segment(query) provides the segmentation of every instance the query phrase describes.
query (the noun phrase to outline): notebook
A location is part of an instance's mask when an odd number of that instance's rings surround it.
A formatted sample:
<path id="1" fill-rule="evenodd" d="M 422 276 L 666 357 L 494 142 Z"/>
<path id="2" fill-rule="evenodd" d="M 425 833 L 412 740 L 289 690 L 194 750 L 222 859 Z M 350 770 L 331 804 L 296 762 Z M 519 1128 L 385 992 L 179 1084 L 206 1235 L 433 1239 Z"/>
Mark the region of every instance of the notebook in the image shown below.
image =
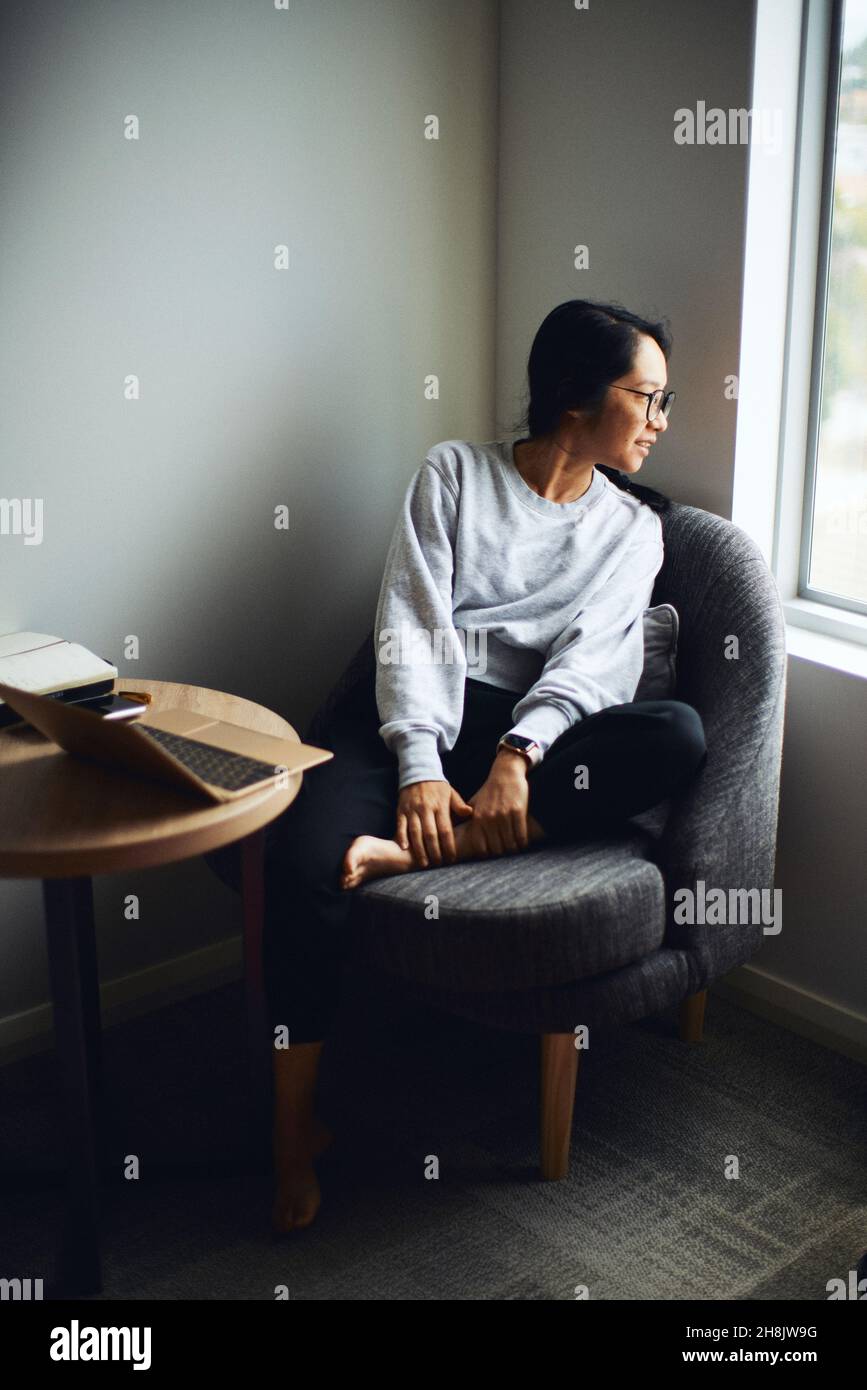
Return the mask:
<path id="1" fill-rule="evenodd" d="M 57 699 L 73 701 L 111 692 L 118 673 L 117 667 L 97 656 L 82 645 L 46 634 L 34 632 L 17 632 L 0 635 L 0 682 L 41 695 L 51 694 Z M 0 727 L 15 722 L 15 713 L 0 701 Z"/>

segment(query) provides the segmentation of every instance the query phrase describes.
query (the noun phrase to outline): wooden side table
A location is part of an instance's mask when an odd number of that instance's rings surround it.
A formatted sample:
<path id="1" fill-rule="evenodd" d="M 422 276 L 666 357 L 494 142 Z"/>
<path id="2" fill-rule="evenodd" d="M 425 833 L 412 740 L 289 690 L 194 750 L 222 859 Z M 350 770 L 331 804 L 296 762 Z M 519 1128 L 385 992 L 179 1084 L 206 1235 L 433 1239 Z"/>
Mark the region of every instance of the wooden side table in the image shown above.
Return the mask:
<path id="1" fill-rule="evenodd" d="M 29 725 L 0 730 L 0 878 L 42 878 L 57 1059 L 64 1097 L 68 1164 L 66 1213 L 58 1264 L 58 1287 L 69 1296 L 101 1292 L 102 1281 L 98 1221 L 98 1177 L 94 1128 L 94 1101 L 100 1085 L 100 1009 L 91 876 L 159 865 L 190 858 L 241 840 L 244 956 L 253 1135 L 260 1134 L 268 1112 L 270 1075 L 262 956 L 265 827 L 291 804 L 301 787 L 302 773 L 289 775 L 286 787 L 258 792 L 214 806 L 167 786 L 130 777 L 127 773 L 70 756 Z M 177 706 L 293 741 L 300 741 L 293 727 L 269 709 L 242 698 L 203 688 L 138 678 L 118 681 L 116 687 L 150 691 L 153 710 Z"/>

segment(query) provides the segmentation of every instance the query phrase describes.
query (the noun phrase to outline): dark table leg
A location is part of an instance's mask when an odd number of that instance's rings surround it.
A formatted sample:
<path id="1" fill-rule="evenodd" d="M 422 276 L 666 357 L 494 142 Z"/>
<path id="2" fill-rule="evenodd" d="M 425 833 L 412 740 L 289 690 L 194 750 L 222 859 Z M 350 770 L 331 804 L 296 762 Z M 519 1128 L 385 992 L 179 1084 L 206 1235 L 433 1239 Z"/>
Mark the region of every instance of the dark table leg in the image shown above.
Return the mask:
<path id="1" fill-rule="evenodd" d="M 66 1118 L 67 1204 L 58 1270 L 59 1285 L 67 1294 L 82 1295 L 100 1293 L 102 1285 L 98 1222 L 98 1187 L 93 1117 L 93 1095 L 99 1088 L 100 1057 L 99 1044 L 100 1024 L 92 891 L 89 879 L 45 879 L 43 886 L 56 1050 Z"/>
<path id="2" fill-rule="evenodd" d="M 89 1080 L 97 1110 L 99 1106 L 98 1098 L 102 1093 L 102 1042 L 100 1002 L 92 878 L 83 877 L 70 880 L 73 896 L 73 908 L 79 956 L 81 997 Z"/>
<path id="3" fill-rule="evenodd" d="M 264 979 L 263 944 L 265 895 L 265 829 L 253 833 L 241 842 L 245 982 L 247 1017 L 250 1116 L 252 1149 L 257 1157 L 262 1158 L 269 1152 L 271 1103 L 271 1041 L 269 1037 Z"/>

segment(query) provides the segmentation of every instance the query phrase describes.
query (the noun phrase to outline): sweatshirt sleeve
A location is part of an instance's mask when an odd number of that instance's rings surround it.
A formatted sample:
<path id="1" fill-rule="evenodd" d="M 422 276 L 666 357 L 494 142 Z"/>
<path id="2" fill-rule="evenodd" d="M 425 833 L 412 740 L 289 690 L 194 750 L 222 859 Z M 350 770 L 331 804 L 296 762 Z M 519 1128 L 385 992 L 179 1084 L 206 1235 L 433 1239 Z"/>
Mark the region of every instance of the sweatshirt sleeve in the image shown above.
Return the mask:
<path id="1" fill-rule="evenodd" d="M 454 550 L 458 509 L 457 491 L 427 459 L 411 480 L 389 548 L 376 613 L 374 638 L 376 651 L 376 699 L 381 725 L 378 732 L 399 761 L 399 788 L 421 780 L 445 780 L 440 754 L 454 745 L 462 722 L 466 656 L 453 624 Z"/>
<path id="2" fill-rule="evenodd" d="M 618 567 L 591 596 L 549 648 L 539 678 L 512 710 L 514 724 L 510 732 L 533 739 L 546 752 L 554 741 L 580 719 L 611 706 L 632 701 L 642 673 L 644 659 L 643 614 L 651 599 L 654 581 L 663 561 L 662 527 L 657 514 L 646 509 L 653 522 L 646 525 L 644 538 L 628 549 Z"/>

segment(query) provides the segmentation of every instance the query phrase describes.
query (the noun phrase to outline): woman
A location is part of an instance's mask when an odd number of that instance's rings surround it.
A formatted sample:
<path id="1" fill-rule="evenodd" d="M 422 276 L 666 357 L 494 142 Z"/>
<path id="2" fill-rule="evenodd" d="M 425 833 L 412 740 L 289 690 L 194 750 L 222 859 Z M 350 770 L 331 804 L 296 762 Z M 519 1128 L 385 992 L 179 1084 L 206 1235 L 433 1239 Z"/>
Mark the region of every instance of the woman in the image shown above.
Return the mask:
<path id="1" fill-rule="evenodd" d="M 643 666 L 643 618 L 663 556 L 661 512 L 668 500 L 629 481 L 665 429 L 674 394 L 666 391 L 670 340 L 664 327 L 613 305 L 574 300 L 554 308 L 538 329 L 529 359 L 528 435 L 513 444 L 447 441 L 432 449 L 410 483 L 389 551 L 377 609 L 375 680 L 349 693 L 337 710 L 324 740 L 336 757 L 310 775 L 283 821 L 279 884 L 269 888 L 266 957 L 272 1022 L 288 1027 L 289 1047 L 274 1052 L 276 1197 L 273 1224 L 284 1233 L 311 1224 L 321 1200 L 313 1162 L 331 1137 L 313 1114 L 319 1055 L 336 1009 L 352 890 L 370 878 L 521 851 L 542 839 L 562 843 L 606 831 L 682 789 L 707 759 L 701 719 L 691 706 L 675 700 L 632 702 Z"/>

